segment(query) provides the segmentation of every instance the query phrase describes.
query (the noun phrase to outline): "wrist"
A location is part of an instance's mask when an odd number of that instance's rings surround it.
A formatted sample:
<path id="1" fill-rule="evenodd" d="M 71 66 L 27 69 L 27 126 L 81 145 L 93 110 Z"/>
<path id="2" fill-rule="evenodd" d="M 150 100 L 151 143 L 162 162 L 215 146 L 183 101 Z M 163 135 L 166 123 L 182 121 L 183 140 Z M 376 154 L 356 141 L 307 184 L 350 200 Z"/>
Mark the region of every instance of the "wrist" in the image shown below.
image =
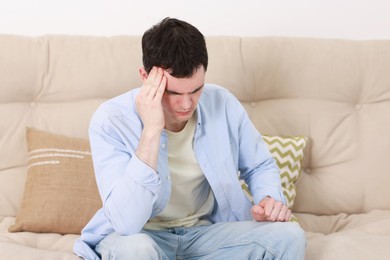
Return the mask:
<path id="1" fill-rule="evenodd" d="M 142 131 L 142 137 L 150 139 L 151 138 L 160 137 L 163 130 L 163 128 L 153 127 L 144 127 L 144 129 Z"/>
<path id="2" fill-rule="evenodd" d="M 154 129 L 148 129 L 144 128 L 142 132 L 140 141 L 138 146 L 136 150 L 136 154 L 138 158 L 151 167 L 155 170 L 157 171 L 157 163 L 159 148 L 160 138 L 162 130 Z"/>

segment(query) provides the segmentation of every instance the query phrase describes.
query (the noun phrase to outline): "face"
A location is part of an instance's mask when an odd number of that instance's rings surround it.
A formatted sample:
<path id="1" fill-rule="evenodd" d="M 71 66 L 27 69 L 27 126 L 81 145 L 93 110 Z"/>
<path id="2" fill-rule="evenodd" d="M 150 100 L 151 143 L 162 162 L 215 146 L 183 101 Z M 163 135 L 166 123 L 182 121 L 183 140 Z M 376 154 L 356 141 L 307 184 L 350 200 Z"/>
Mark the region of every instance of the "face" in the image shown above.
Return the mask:
<path id="1" fill-rule="evenodd" d="M 183 129 L 186 123 L 192 116 L 196 108 L 204 86 L 205 76 L 205 72 L 202 65 L 193 75 L 191 78 L 175 78 L 165 71 L 165 75 L 167 78 L 167 83 L 165 91 L 162 98 L 162 105 L 164 110 L 165 120 L 165 128 L 170 131 L 177 132 Z"/>

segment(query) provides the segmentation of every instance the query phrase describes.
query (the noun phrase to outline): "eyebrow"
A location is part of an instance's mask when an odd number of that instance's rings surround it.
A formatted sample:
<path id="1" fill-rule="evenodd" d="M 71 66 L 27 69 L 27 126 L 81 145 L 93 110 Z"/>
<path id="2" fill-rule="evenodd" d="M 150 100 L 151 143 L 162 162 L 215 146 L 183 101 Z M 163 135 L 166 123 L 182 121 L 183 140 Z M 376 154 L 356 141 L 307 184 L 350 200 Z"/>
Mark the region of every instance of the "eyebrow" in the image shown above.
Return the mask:
<path id="1" fill-rule="evenodd" d="M 168 94 L 178 95 L 182 95 L 186 93 L 181 93 L 174 91 L 170 91 L 172 90 L 165 89 L 165 92 Z M 204 86 L 203 84 L 202 86 L 201 86 L 197 88 L 193 91 L 188 93 L 189 94 L 193 94 L 201 90 Z"/>

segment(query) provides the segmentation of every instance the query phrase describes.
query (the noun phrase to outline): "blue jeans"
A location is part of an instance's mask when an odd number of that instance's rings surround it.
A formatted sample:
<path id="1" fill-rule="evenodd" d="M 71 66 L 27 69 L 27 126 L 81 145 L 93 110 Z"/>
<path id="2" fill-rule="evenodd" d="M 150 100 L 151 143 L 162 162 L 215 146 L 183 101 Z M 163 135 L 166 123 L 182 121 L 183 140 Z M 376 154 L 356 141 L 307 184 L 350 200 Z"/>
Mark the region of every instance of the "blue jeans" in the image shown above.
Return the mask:
<path id="1" fill-rule="evenodd" d="M 197 259 L 211 259 L 215 260 L 220 259 L 283 259 L 287 260 L 291 259 L 296 260 L 304 259 L 306 240 L 304 232 L 298 224 L 289 222 L 265 222 L 243 221 L 241 222 L 230 222 L 218 223 L 210 225 L 185 228 L 180 227 L 162 231 L 143 230 L 138 234 L 127 236 L 122 236 L 117 233 L 111 233 L 100 242 L 96 248 L 96 252 L 100 254 L 103 260 L 110 259 L 182 259 L 190 260 Z"/>

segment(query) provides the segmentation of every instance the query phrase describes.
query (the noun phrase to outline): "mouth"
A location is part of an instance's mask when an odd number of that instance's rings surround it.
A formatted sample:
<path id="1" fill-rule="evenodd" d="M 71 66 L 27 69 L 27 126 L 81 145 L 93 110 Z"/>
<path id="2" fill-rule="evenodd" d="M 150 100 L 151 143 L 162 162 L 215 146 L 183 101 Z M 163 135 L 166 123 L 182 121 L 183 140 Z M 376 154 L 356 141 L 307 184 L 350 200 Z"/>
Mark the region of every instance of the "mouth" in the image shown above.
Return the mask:
<path id="1" fill-rule="evenodd" d="M 192 112 L 192 110 L 188 110 L 190 111 L 178 111 L 175 113 L 181 116 L 187 116 L 191 114 Z"/>

